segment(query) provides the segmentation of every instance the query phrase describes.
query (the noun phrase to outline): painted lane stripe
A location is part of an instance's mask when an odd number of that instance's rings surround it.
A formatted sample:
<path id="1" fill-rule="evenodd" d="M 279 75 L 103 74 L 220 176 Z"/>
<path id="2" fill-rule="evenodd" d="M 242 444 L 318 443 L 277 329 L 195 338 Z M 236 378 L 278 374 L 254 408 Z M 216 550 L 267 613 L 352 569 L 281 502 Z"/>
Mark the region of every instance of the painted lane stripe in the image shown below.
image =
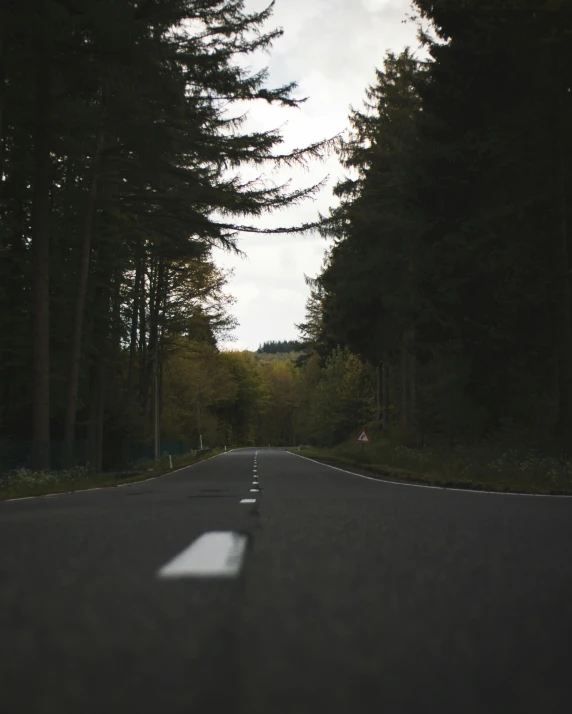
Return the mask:
<path id="1" fill-rule="evenodd" d="M 160 569 L 157 575 L 162 578 L 201 577 L 236 577 L 240 572 L 247 544 L 247 537 L 231 531 L 214 531 L 204 533 L 187 548 Z"/>
<path id="2" fill-rule="evenodd" d="M 253 492 L 258 493 L 259 491 L 259 489 L 257 488 L 254 488 L 250 489 L 251 494 Z"/>
<path id="3" fill-rule="evenodd" d="M 542 494 L 492 491 L 473 489 L 468 489 L 414 483 L 410 483 L 403 481 L 397 481 L 381 478 L 371 477 L 327 464 L 312 459 L 293 452 L 285 451 L 293 456 L 307 460 L 317 465 L 322 466 L 354 476 L 376 482 L 385 485 L 392 485 L 413 488 L 418 488 L 442 491 L 453 491 L 463 493 L 468 493 L 486 495 L 521 497 L 552 498 L 560 498 L 571 499 L 572 495 L 568 494 Z"/>
<path id="4" fill-rule="evenodd" d="M 247 499 L 243 499 L 239 502 L 242 504 L 248 504 L 255 503 L 256 501 L 256 499 L 250 498 L 245 498 Z"/>

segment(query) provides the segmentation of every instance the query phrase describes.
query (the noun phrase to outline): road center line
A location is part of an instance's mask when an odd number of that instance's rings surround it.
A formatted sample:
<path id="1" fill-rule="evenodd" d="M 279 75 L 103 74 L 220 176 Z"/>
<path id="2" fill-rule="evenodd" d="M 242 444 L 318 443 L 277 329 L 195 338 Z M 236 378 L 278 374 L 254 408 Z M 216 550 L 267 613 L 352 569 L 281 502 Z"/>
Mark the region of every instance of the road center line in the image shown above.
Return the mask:
<path id="1" fill-rule="evenodd" d="M 256 501 L 256 499 L 248 498 L 244 499 L 243 499 L 239 502 L 242 504 L 248 504 L 255 503 Z"/>
<path id="2" fill-rule="evenodd" d="M 163 578 L 202 577 L 236 577 L 240 571 L 247 545 L 247 537 L 231 531 L 211 531 L 203 534 L 188 547 L 158 571 L 158 577 Z"/>

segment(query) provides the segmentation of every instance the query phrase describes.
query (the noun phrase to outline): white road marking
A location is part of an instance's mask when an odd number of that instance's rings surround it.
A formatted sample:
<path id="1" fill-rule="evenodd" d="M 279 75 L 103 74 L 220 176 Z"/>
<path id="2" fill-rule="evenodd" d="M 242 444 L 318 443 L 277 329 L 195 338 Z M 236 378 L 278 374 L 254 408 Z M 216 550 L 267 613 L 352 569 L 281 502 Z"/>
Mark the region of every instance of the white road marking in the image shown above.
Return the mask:
<path id="1" fill-rule="evenodd" d="M 297 453 L 287 451 L 290 455 L 310 461 L 315 464 L 343 472 L 350 475 L 384 484 L 394 485 L 412 488 L 419 488 L 443 491 L 454 491 L 463 493 L 486 494 L 507 496 L 528 497 L 561 498 L 572 498 L 571 494 L 545 494 L 523 493 L 495 491 L 489 491 L 474 489 L 469 489 L 411 483 L 403 481 L 395 481 L 384 478 L 379 478 L 367 476 L 317 461 L 308 457 L 302 456 Z"/>
<path id="2" fill-rule="evenodd" d="M 246 504 L 255 503 L 256 501 L 256 499 L 245 498 L 247 499 L 243 499 L 239 502 L 242 504 Z"/>
<path id="3" fill-rule="evenodd" d="M 247 544 L 246 536 L 230 531 L 214 531 L 204 533 L 187 548 L 160 569 L 157 574 L 161 578 L 199 577 L 236 577 L 240 571 Z"/>
<path id="4" fill-rule="evenodd" d="M 259 491 L 259 489 L 257 488 L 254 488 L 250 489 L 250 492 L 253 492 L 258 493 Z"/>

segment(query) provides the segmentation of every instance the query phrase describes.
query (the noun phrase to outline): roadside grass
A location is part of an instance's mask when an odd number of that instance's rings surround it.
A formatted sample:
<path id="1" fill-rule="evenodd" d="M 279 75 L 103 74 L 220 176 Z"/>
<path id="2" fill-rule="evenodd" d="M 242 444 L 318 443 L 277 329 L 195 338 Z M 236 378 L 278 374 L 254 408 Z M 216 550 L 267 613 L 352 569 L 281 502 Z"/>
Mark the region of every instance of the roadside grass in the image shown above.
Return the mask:
<path id="1" fill-rule="evenodd" d="M 223 452 L 223 449 L 214 449 L 199 455 L 172 456 L 172 468 L 170 464 L 168 455 L 162 457 L 158 465 L 152 460 L 141 460 L 134 462 L 128 470 L 113 472 L 98 472 L 88 467 L 79 466 L 66 471 L 33 471 L 23 468 L 0 473 L 0 501 L 17 498 L 79 491 L 93 488 L 112 487 L 127 483 L 133 483 L 163 475 L 186 466 L 190 466 L 194 464 Z"/>
<path id="2" fill-rule="evenodd" d="M 488 444 L 476 447 L 461 447 L 451 450 L 432 448 L 411 448 L 393 443 L 378 436 L 371 444 L 360 445 L 352 441 L 347 441 L 331 448 L 300 447 L 288 450 L 333 465 L 351 465 L 383 478 L 450 487 L 507 492 L 554 494 L 572 494 L 572 458 L 548 456 L 532 450 L 505 448 L 499 445 Z"/>

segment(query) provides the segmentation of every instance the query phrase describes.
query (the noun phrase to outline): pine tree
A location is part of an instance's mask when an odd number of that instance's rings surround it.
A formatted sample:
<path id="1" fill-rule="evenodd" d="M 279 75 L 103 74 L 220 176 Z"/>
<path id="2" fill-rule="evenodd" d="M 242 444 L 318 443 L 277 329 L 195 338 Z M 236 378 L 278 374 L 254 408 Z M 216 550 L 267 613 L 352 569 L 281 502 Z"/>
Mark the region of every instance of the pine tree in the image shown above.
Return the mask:
<path id="1" fill-rule="evenodd" d="M 294 84 L 273 88 L 266 87 L 266 72 L 251 74 L 237 61 L 259 49 L 268 49 L 281 30 L 263 31 L 273 9 L 248 14 L 240 0 L 111 0 L 78 2 L 27 0 L 2 6 L 0 49 L 0 146 L 3 267 L 1 326 L 3 332 L 1 378 L 3 404 L 17 402 L 16 408 L 2 411 L 2 435 L 29 439 L 29 421 L 35 423 L 35 466 L 49 465 L 49 439 L 65 438 L 63 457 L 55 449 L 53 462 L 69 465 L 75 458 L 73 443 L 88 438 L 90 461 L 100 466 L 104 441 L 147 430 L 154 404 L 151 382 L 155 374 L 160 381 L 174 336 L 188 331 L 210 334 L 210 342 L 233 324 L 220 289 L 222 279 L 209 264 L 212 245 L 234 250 L 238 230 L 258 231 L 253 221 L 263 213 L 311 196 L 319 187 L 292 188 L 242 180 L 241 169 L 252 164 L 264 167 L 303 162 L 328 150 L 328 141 L 282 154 L 280 131 L 246 131 L 240 113 L 245 103 L 268 102 L 295 108 Z M 23 325 L 17 332 L 4 331 L 17 321 L 26 326 L 35 314 L 34 352 Z M 36 377 L 32 387 L 25 371 L 33 362 Z M 275 229 L 284 232 L 307 229 L 307 225 Z M 27 154 L 30 142 L 35 148 L 33 164 Z M 15 299 L 19 310 L 11 312 L 5 307 Z M 184 301 L 195 291 L 192 310 Z M 27 288 L 27 279 L 35 285 L 35 298 Z M 27 22 L 37 11 L 37 23 Z"/>
<path id="2" fill-rule="evenodd" d="M 404 429 L 410 428 L 415 413 L 414 326 L 419 319 L 416 301 L 416 277 L 420 248 L 418 225 L 411 207 L 411 169 L 416 143 L 416 135 L 420 104 L 414 83 L 421 70 L 408 50 L 398 57 L 388 53 L 382 71 L 377 70 L 377 83 L 367 90 L 366 112 L 352 111 L 350 121 L 353 132 L 339 150 L 343 165 L 358 174 L 338 184 L 336 191 L 342 202 L 324 223 L 322 232 L 336 239 L 325 269 L 319 279 L 324 291 L 322 306 L 324 329 L 331 345 L 344 344 L 375 366 L 378 422 L 383 412 L 387 427 L 387 391 L 382 388 L 382 374 L 387 377 L 387 363 L 400 355 L 403 378 L 401 401 L 401 413 Z"/>

